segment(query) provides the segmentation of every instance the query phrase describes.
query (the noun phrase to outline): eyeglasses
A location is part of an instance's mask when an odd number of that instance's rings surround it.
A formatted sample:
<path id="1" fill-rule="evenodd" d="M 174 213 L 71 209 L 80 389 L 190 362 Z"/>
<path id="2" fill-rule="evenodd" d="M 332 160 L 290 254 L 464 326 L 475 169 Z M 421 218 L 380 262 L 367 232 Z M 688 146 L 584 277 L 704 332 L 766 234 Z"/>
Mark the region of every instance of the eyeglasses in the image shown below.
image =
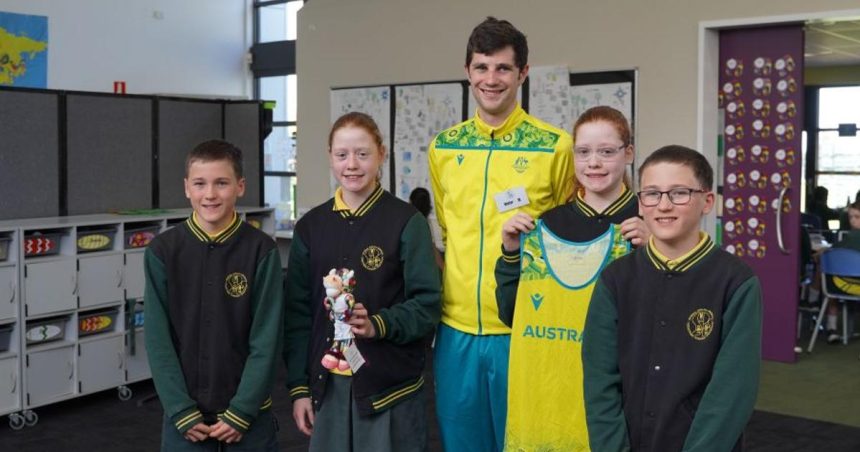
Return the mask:
<path id="1" fill-rule="evenodd" d="M 574 148 L 574 159 L 580 161 L 586 161 L 590 159 L 592 155 L 596 155 L 599 160 L 604 161 L 613 159 L 624 149 L 629 145 L 622 145 L 616 148 L 601 148 L 593 150 L 585 147 L 581 147 Z"/>
<path id="2" fill-rule="evenodd" d="M 668 195 L 668 198 L 671 203 L 675 205 L 685 205 L 689 203 L 693 193 L 707 193 L 709 190 L 686 188 L 675 188 L 667 191 L 647 190 L 638 192 L 637 195 L 642 205 L 648 207 L 653 207 L 659 205 L 664 194 Z"/>

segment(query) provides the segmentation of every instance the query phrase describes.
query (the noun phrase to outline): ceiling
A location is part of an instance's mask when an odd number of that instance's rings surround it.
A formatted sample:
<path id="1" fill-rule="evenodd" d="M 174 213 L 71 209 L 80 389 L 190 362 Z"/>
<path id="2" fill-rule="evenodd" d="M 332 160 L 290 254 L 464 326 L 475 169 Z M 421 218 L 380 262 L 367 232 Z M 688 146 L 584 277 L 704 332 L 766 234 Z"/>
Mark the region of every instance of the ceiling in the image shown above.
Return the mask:
<path id="1" fill-rule="evenodd" d="M 805 37 L 805 66 L 835 66 L 856 65 L 860 64 L 860 20 L 829 21 L 824 20 L 807 23 Z"/>

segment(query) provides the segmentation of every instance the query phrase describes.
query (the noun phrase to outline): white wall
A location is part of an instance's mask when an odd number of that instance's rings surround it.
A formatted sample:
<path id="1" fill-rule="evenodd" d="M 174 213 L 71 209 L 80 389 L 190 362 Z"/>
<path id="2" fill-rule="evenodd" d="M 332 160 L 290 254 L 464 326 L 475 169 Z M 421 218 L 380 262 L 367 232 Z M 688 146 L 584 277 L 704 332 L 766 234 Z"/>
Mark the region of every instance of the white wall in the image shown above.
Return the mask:
<path id="1" fill-rule="evenodd" d="M 645 2 L 629 0 L 544 0 L 537 2 L 517 0 L 360 0 L 311 0 L 299 13 L 298 57 L 298 207 L 314 206 L 329 197 L 326 142 L 329 125 L 329 88 L 334 87 L 463 79 L 466 42 L 471 29 L 488 15 L 510 20 L 529 37 L 531 66 L 566 65 L 576 72 L 637 68 L 639 72 L 637 119 L 637 162 L 659 146 L 672 143 L 696 147 L 698 130 L 698 43 L 700 22 L 857 9 L 857 0 L 752 0 L 654 0 Z"/>
<path id="2" fill-rule="evenodd" d="M 249 98 L 252 94 L 251 75 L 244 57 L 251 45 L 250 0 L 3 0 L 0 4 L 0 11 L 25 14 L 48 16 L 49 37 L 48 72 L 48 89 L 59 89 L 112 92 L 114 80 L 126 81 L 128 94 L 173 94 Z M 153 17 L 159 11 L 161 18 Z"/>

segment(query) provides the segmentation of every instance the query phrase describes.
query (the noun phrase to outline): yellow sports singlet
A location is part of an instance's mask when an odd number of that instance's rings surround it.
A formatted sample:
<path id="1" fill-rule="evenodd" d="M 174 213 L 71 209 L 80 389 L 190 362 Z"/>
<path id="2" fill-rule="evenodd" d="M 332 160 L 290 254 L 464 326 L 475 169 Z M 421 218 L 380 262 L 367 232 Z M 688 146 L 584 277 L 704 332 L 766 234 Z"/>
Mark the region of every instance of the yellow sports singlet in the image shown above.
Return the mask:
<path id="1" fill-rule="evenodd" d="M 607 231 L 592 241 L 583 243 L 568 242 L 554 235 L 539 219 L 535 229 L 523 237 L 521 244 L 521 271 L 517 293 L 510 348 L 507 425 L 505 442 L 507 451 L 589 451 L 583 394 L 583 378 L 581 356 L 581 345 L 588 304 L 599 273 L 610 261 L 629 252 L 630 246 L 622 237 L 618 226 L 612 224 Z"/>

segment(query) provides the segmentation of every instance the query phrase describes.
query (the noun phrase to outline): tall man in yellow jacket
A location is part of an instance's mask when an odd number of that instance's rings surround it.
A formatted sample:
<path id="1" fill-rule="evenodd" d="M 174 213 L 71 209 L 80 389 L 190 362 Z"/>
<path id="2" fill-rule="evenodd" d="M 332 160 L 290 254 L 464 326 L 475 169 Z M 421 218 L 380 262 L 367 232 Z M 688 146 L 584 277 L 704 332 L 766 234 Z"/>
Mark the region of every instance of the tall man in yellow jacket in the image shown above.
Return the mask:
<path id="1" fill-rule="evenodd" d="M 474 117 L 438 134 L 429 146 L 429 164 L 437 216 L 446 245 L 443 291 L 442 323 L 437 333 L 434 364 L 437 412 L 444 449 L 450 451 L 495 451 L 503 449 L 506 414 L 508 356 L 511 330 L 499 320 L 495 298 L 494 265 L 501 252 L 501 228 L 504 222 L 518 210 L 536 217 L 542 212 L 565 202 L 570 195 L 573 177 L 572 139 L 569 134 L 527 114 L 517 103 L 517 91 L 529 72 L 527 38 L 509 22 L 489 17 L 472 31 L 467 47 L 465 71 L 478 106 Z"/>

